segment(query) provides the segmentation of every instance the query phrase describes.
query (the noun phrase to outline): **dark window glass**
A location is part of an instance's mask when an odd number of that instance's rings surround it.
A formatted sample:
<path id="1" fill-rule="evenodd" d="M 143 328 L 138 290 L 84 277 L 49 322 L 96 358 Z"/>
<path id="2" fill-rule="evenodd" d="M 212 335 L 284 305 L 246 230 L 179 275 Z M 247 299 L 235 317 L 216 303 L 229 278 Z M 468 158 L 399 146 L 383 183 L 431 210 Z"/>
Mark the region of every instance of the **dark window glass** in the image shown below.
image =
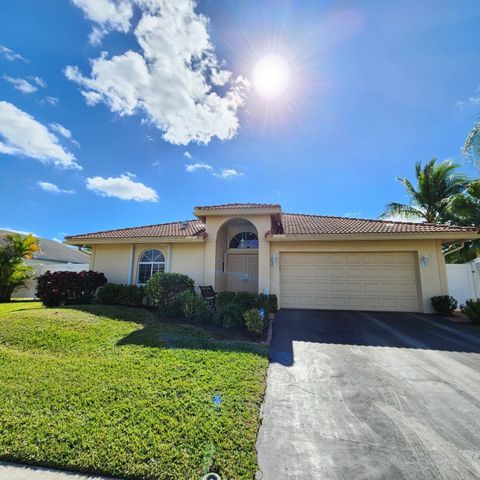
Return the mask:
<path id="1" fill-rule="evenodd" d="M 165 258 L 161 251 L 155 249 L 151 249 L 142 253 L 139 260 L 138 269 L 138 284 L 145 284 L 150 278 L 154 273 L 161 272 L 165 272 Z"/>
<path id="2" fill-rule="evenodd" d="M 251 232 L 241 232 L 233 237 L 230 242 L 229 248 L 258 248 L 258 239 L 257 235 Z"/>

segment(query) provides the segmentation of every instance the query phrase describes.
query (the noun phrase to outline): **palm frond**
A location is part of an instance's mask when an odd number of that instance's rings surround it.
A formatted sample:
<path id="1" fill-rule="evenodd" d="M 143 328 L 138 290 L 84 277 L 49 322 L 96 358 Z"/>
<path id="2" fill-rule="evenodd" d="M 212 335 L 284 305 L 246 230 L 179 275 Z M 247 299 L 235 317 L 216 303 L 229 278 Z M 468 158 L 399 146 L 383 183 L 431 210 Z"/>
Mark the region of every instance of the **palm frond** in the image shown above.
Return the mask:
<path id="1" fill-rule="evenodd" d="M 387 219 L 393 216 L 397 216 L 401 218 L 408 219 L 425 218 L 425 213 L 421 210 L 410 205 L 407 205 L 395 202 L 391 202 L 385 206 L 385 212 L 379 217 L 383 219 Z"/>

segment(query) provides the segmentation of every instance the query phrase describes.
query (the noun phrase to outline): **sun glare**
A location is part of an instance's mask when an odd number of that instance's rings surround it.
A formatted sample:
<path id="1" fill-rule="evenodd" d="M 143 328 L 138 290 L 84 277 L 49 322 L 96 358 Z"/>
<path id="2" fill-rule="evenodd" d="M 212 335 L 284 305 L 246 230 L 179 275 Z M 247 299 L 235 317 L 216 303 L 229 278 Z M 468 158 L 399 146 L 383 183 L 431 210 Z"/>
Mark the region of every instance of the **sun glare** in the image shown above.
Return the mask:
<path id="1" fill-rule="evenodd" d="M 274 54 L 267 55 L 259 59 L 254 68 L 253 75 L 253 85 L 258 94 L 267 99 L 272 99 L 281 96 L 286 90 L 288 86 L 290 78 L 290 73 L 288 64 L 283 58 Z"/>

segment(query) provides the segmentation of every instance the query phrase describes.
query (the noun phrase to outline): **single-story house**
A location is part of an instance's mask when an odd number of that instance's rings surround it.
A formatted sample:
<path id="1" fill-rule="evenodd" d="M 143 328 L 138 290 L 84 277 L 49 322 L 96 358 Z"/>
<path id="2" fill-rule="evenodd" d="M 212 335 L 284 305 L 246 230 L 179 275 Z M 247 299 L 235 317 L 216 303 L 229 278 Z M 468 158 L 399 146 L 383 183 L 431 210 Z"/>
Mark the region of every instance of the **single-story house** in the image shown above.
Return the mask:
<path id="1" fill-rule="evenodd" d="M 475 228 L 433 224 L 360 219 L 317 215 L 283 213 L 279 204 L 250 204 L 246 203 L 194 207 L 195 219 L 184 221 L 88 233 L 66 237 L 66 244 L 81 246 L 86 244 L 92 248 L 90 268 L 104 273 L 111 283 L 144 284 L 153 273 L 161 271 L 183 273 L 193 278 L 197 285 L 212 285 L 216 291 L 239 291 L 268 292 L 277 294 L 280 308 L 332 309 L 431 312 L 430 297 L 448 293 L 445 264 L 443 250 L 450 245 L 478 237 L 479 230 Z"/>
<path id="2" fill-rule="evenodd" d="M 26 264 L 34 269 L 34 276 L 25 283 L 25 285 L 14 290 L 12 298 L 34 298 L 36 293 L 37 281 L 38 276 L 48 271 L 73 271 L 80 272 L 89 268 L 90 257 L 88 253 L 81 252 L 76 249 L 67 246 L 57 241 L 41 238 L 40 237 L 39 242 L 40 250 L 35 253 L 34 257 L 25 261 Z M 8 230 L 0 230 L 0 245 L 3 241 L 3 239 L 6 235 L 16 233 Z"/>

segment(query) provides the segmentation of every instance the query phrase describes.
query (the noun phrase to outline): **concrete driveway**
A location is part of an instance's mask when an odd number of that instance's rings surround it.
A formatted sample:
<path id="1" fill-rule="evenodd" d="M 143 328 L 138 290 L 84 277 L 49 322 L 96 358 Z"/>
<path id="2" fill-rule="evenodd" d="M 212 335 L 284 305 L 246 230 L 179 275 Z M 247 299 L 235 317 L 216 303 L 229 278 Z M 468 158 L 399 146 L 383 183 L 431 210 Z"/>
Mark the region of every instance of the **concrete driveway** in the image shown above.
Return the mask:
<path id="1" fill-rule="evenodd" d="M 259 463 L 264 480 L 303 479 L 336 479 L 340 480 L 373 479 L 422 479 L 451 480 L 480 478 L 480 330 L 467 325 L 458 325 L 432 316 L 411 314 L 310 311 L 280 311 L 275 321 L 262 423 L 257 444 Z"/>

